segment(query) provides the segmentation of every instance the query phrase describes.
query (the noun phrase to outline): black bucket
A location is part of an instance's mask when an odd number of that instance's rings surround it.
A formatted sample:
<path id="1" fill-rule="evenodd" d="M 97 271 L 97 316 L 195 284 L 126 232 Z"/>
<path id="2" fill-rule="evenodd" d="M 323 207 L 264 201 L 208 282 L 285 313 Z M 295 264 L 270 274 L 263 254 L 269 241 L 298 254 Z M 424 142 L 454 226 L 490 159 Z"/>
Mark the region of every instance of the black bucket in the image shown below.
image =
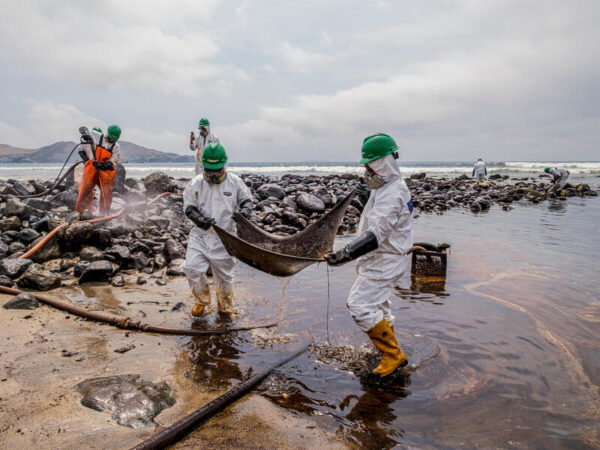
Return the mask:
<path id="1" fill-rule="evenodd" d="M 416 250 L 412 252 L 412 259 L 411 274 L 415 277 L 428 277 L 445 278 L 447 270 L 447 255 L 445 247 L 444 249 L 432 244 L 419 242 L 412 245 L 422 247 L 427 251 Z"/>

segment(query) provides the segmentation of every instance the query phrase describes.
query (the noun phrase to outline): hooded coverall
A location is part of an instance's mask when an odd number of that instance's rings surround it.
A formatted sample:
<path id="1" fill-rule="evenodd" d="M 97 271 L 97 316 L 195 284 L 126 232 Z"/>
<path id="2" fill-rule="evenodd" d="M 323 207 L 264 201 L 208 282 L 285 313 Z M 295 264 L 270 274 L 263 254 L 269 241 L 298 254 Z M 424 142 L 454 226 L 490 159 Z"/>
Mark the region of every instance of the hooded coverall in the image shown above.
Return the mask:
<path id="1" fill-rule="evenodd" d="M 82 179 L 79 188 L 79 192 L 75 210 L 81 213 L 87 209 L 93 212 L 94 187 L 99 184 L 100 190 L 100 215 L 106 215 L 109 213 L 113 195 L 113 186 L 116 168 L 120 158 L 120 147 L 118 143 L 109 143 L 107 137 L 93 130 L 90 133 L 93 139 L 96 151 L 95 159 L 89 144 L 82 144 L 81 148 L 86 154 L 88 159 L 84 166 Z M 114 168 L 111 170 L 100 170 L 93 166 L 94 159 L 101 162 L 111 161 Z"/>
<path id="2" fill-rule="evenodd" d="M 360 221 L 358 234 L 361 235 L 369 231 L 376 236 L 378 244 L 377 249 L 358 259 L 356 269 L 358 277 L 352 287 L 346 303 L 351 315 L 359 327 L 366 333 L 384 318 L 391 326 L 395 322 L 392 314 L 390 298 L 395 287 L 407 268 L 408 264 L 407 252 L 413 245 L 412 230 L 413 220 L 411 194 L 400 173 L 399 166 L 391 154 L 369 163 L 369 167 L 387 182 L 381 187 L 372 191 L 368 201 L 364 208 Z"/>
<path id="3" fill-rule="evenodd" d="M 484 181 L 487 175 L 487 169 L 484 161 L 477 161 L 474 165 L 472 176 L 474 176 L 475 177 L 477 181 Z"/>
<path id="4" fill-rule="evenodd" d="M 197 137 L 196 135 L 194 140 L 190 142 L 190 149 L 193 151 L 197 151 L 195 163 L 195 173 L 196 175 L 200 174 L 203 170 L 202 160 L 202 156 L 204 148 L 210 143 L 220 143 L 219 138 L 215 134 L 210 131 L 210 126 L 206 126 L 208 132 L 207 136 L 202 136 L 200 133 Z"/>
<path id="5" fill-rule="evenodd" d="M 219 311 L 229 313 L 233 312 L 233 287 L 235 260 L 227 251 L 216 233 L 212 227 L 207 230 L 194 226 L 191 230 L 189 236 L 186 257 L 183 267 L 190 286 L 198 304 L 210 305 L 210 292 L 206 281 L 205 274 L 210 266 L 214 276 Z M 184 210 L 191 205 L 196 207 L 206 215 L 214 219 L 218 226 L 233 234 L 237 232 L 233 215 L 244 201 L 252 199 L 251 191 L 237 175 L 228 173 L 225 179 L 219 184 L 211 184 L 206 181 L 202 173 L 193 178 L 186 187 L 183 194 Z"/>
<path id="6" fill-rule="evenodd" d="M 553 176 L 554 188 L 555 192 L 560 192 L 564 188 L 567 183 L 568 178 L 570 174 L 568 170 L 563 168 L 557 168 L 555 167 L 550 169 L 549 174 Z"/>

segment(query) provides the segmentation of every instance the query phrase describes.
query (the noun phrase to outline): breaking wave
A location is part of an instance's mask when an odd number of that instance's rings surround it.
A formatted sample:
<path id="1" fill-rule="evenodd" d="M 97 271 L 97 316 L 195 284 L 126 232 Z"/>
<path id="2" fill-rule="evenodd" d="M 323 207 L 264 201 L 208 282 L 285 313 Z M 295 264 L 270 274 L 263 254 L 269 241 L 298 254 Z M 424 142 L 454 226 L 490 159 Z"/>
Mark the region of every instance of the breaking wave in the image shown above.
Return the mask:
<path id="1" fill-rule="evenodd" d="M 227 169 L 235 174 L 252 173 L 276 176 L 281 176 L 285 174 L 315 175 L 338 174 L 360 174 L 364 173 L 364 168 L 356 163 L 341 163 L 320 162 L 316 163 L 231 163 Z M 536 162 L 487 162 L 488 173 L 519 174 L 532 174 L 541 173 L 545 167 L 551 167 L 558 166 L 567 168 L 573 175 L 588 176 L 600 175 L 600 162 L 556 162 L 538 161 Z M 399 161 L 401 172 L 407 176 L 421 171 L 434 176 L 457 176 L 465 173 L 470 175 L 473 166 L 473 162 L 413 162 Z M 0 179 L 14 178 L 19 179 L 51 179 L 55 177 L 62 164 L 0 164 Z M 141 178 L 155 171 L 164 171 L 171 176 L 189 178 L 194 175 L 193 164 L 182 163 L 144 164 L 135 163 L 129 164 L 125 162 L 128 177 Z"/>

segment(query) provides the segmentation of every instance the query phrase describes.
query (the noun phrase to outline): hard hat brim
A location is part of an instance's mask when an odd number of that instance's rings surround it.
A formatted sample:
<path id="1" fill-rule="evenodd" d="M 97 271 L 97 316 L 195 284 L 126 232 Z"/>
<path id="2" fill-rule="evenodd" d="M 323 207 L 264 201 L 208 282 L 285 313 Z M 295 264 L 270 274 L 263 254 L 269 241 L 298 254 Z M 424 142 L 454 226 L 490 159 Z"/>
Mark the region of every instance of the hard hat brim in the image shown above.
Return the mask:
<path id="1" fill-rule="evenodd" d="M 202 164 L 204 168 L 214 170 L 222 169 L 225 166 L 226 162 L 220 163 L 213 163 L 203 162 Z"/>

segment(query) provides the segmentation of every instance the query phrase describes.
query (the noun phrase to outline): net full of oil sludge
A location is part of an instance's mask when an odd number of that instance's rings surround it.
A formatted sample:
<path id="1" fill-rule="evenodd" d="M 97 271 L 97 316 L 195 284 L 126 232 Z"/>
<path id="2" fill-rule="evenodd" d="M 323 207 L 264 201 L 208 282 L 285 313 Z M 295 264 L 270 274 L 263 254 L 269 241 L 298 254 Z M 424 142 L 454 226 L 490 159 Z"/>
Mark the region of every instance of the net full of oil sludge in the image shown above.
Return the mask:
<path id="1" fill-rule="evenodd" d="M 196 363 L 190 377 L 202 385 L 225 390 L 252 375 L 256 369 L 275 361 L 296 344 L 313 338 L 311 350 L 273 373 L 258 389 L 261 394 L 281 407 L 314 421 L 315 426 L 333 431 L 352 445 L 370 448 L 391 448 L 395 446 L 438 447 L 475 447 L 566 448 L 599 446 L 600 399 L 599 394 L 600 308 L 597 301 L 599 264 L 600 244 L 593 237 L 593 223 L 600 221 L 600 204 L 574 200 L 512 210 L 509 216 L 496 207 L 483 214 L 448 213 L 441 217 L 424 215 L 415 221 L 415 240 L 430 242 L 449 241 L 452 245 L 445 280 L 425 280 L 405 275 L 394 292 L 393 311 L 398 341 L 415 367 L 387 389 L 362 384 L 360 375 L 377 363 L 377 354 L 365 335 L 354 324 L 346 308 L 346 297 L 356 277 L 353 263 L 335 269 L 330 273 L 331 295 L 328 344 L 326 334 L 327 280 L 324 264 L 311 266 L 292 278 L 285 292 L 280 328 L 199 339 L 185 339 L 187 354 Z M 280 317 L 280 300 L 284 279 L 275 279 L 240 265 L 236 294 L 240 300 L 237 321 L 262 321 Z M 211 315 L 198 326 L 214 325 L 223 319 Z M 583 242 L 574 238 L 588 236 Z"/>

